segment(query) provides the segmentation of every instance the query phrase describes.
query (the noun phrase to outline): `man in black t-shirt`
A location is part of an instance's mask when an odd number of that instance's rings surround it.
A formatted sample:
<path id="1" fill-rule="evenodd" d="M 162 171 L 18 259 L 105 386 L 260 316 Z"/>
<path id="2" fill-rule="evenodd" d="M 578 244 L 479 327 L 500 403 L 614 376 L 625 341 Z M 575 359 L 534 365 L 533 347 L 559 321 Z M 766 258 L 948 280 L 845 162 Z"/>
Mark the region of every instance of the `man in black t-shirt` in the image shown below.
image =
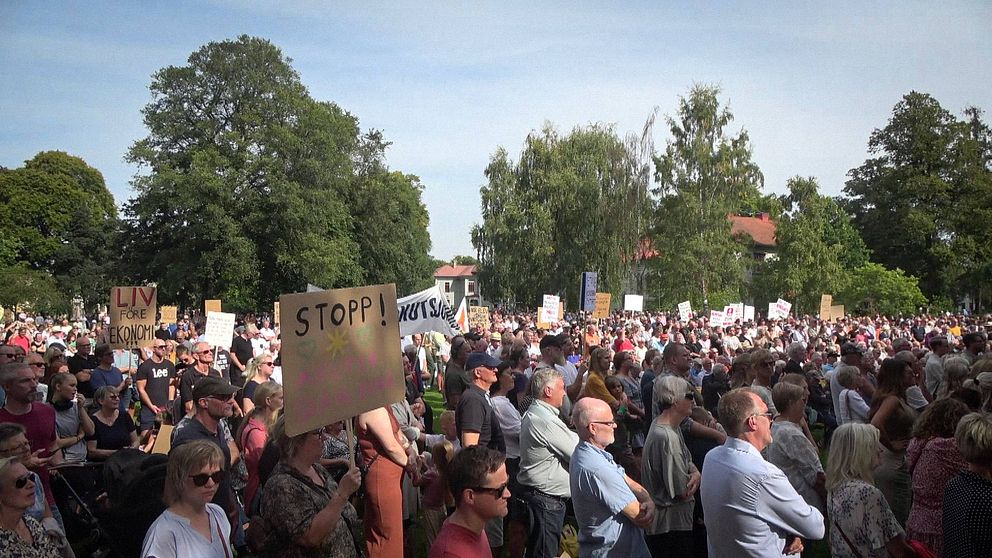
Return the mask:
<path id="1" fill-rule="evenodd" d="M 456 430 L 463 448 L 475 445 L 482 445 L 505 453 L 505 443 L 499 423 L 489 399 L 489 389 L 497 380 L 497 369 L 501 361 L 485 353 L 470 353 L 466 363 L 466 375 L 474 380 L 464 391 L 456 409 Z"/>
<path id="2" fill-rule="evenodd" d="M 249 362 L 254 357 L 253 347 L 245 326 L 239 326 L 235 329 L 236 334 L 233 340 L 231 350 L 231 366 L 230 375 L 233 377 L 242 376 Z"/>
<path id="3" fill-rule="evenodd" d="M 77 388 L 78 392 L 83 394 L 87 399 L 92 399 L 94 391 L 91 386 L 90 381 L 92 370 L 98 366 L 99 362 L 95 355 L 91 352 L 93 341 L 87 336 L 79 336 L 76 341 L 76 354 L 67 359 L 67 364 L 70 372 L 77 378 Z"/>
<path id="4" fill-rule="evenodd" d="M 169 402 L 173 400 L 175 395 L 175 387 L 172 383 L 176 376 L 175 365 L 164 356 L 168 348 L 167 343 L 160 339 L 155 339 L 152 344 L 152 356 L 141 363 L 137 370 L 135 381 L 136 387 L 142 404 L 138 431 L 141 433 L 153 427 L 158 414 L 167 410 Z"/>
<path id="5" fill-rule="evenodd" d="M 213 376 L 220 377 L 221 375 L 219 371 L 212 367 L 213 361 L 213 351 L 207 343 L 203 342 L 199 342 L 194 345 L 193 355 L 194 361 L 194 365 L 186 367 L 180 380 L 180 395 L 183 414 L 188 414 L 194 409 L 193 394 L 193 390 L 194 386 L 199 379 L 209 376 Z"/>

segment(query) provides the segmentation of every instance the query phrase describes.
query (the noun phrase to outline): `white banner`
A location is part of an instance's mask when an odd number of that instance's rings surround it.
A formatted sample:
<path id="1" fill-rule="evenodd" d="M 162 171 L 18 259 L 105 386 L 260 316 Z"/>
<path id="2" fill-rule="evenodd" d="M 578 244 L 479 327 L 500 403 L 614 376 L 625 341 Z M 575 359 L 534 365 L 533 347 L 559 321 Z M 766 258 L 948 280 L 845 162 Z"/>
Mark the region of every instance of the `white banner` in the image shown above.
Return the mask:
<path id="1" fill-rule="evenodd" d="M 682 320 L 685 321 L 691 319 L 692 316 L 691 303 L 690 301 L 686 301 L 678 304 L 678 311 Z"/>
<path id="2" fill-rule="evenodd" d="M 754 321 L 755 315 L 755 307 L 746 305 L 745 304 L 743 312 L 744 320 L 745 322 L 750 321 Z"/>
<path id="3" fill-rule="evenodd" d="M 400 335 L 407 336 L 412 334 L 433 331 L 452 336 L 459 335 L 460 331 L 453 312 L 445 297 L 439 287 L 436 285 L 430 288 L 397 300 Z"/>
<path id="4" fill-rule="evenodd" d="M 624 311 L 632 311 L 639 312 L 643 311 L 643 295 L 625 295 L 624 302 Z"/>
<path id="5" fill-rule="evenodd" d="M 709 325 L 712 327 L 722 327 L 725 317 L 724 312 L 721 311 L 711 310 L 710 314 Z"/>
<path id="6" fill-rule="evenodd" d="M 228 350 L 231 348 L 234 334 L 235 322 L 235 313 L 228 313 L 211 311 L 207 313 L 207 320 L 204 335 L 204 341 L 213 347 L 218 347 Z"/>
<path id="7" fill-rule="evenodd" d="M 779 316 L 784 319 L 788 317 L 791 312 L 791 308 L 792 304 L 780 298 L 779 298 L 776 303 L 777 312 Z"/>
<path id="8" fill-rule="evenodd" d="M 560 298 L 555 295 L 543 294 L 542 314 L 540 317 L 540 321 L 550 324 L 559 321 L 559 316 Z"/>

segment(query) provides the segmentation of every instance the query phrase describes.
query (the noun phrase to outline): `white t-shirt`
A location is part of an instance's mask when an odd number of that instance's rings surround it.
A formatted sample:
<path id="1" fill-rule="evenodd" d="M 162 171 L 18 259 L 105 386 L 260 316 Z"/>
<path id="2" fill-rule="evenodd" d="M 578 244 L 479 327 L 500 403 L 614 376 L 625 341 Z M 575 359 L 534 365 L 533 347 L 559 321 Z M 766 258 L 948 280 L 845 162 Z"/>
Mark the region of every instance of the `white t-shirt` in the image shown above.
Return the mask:
<path id="1" fill-rule="evenodd" d="M 206 539 L 202 534 L 191 527 L 189 520 L 170 511 L 166 510 L 157 518 L 148 531 L 143 542 L 141 554 L 141 558 L 170 558 L 180 556 L 187 556 L 201 558 L 230 558 L 233 554 L 229 544 L 231 530 L 229 522 L 222 508 L 212 503 L 207 503 L 207 510 L 210 526 L 210 540 Z"/>

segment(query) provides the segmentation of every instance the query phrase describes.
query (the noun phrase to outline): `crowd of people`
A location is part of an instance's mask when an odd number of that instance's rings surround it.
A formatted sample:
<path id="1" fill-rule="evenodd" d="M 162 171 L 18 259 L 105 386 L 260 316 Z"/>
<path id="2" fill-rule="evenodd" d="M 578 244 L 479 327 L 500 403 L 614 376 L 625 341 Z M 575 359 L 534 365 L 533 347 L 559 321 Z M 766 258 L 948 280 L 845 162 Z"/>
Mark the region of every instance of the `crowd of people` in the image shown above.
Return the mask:
<path id="1" fill-rule="evenodd" d="M 680 319 L 669 313 L 618 313 L 597 320 L 581 313 L 539 329 L 535 314 L 492 311 L 490 321 L 454 337 L 428 332 L 403 339 L 405 399 L 342 422 L 290 437 L 283 422 L 279 330 L 265 317 L 241 316 L 229 351 L 203 342 L 204 321 L 186 316 L 176 324 L 162 323 L 151 344 L 128 352 L 110 348 L 103 318 L 79 321 L 20 315 L 8 321 L 0 353 L 0 554 L 7 556 L 72 556 L 63 516 L 75 508 L 56 489 L 73 464 L 110 463 L 167 445 L 159 508 L 145 526 L 134 524 L 140 556 L 289 556 L 378 557 L 415 556 L 415 533 L 422 530 L 429 556 L 560 556 L 563 549 L 580 556 L 810 556 L 815 542 L 824 538 L 832 556 L 991 556 L 992 544 L 992 358 L 987 337 L 992 321 L 974 316 L 867 317 L 825 321 L 810 317 L 712 324 L 704 317 Z M 440 392 L 445 409 L 432 409 L 432 391 Z"/>

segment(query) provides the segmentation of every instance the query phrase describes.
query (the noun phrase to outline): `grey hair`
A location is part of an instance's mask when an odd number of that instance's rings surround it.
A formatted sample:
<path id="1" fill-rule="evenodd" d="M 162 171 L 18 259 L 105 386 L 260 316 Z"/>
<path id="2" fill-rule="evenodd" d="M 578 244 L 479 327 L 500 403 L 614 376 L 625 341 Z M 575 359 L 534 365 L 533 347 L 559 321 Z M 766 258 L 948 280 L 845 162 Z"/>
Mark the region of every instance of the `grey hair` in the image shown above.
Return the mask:
<path id="1" fill-rule="evenodd" d="M 531 377 L 528 390 L 531 397 L 535 399 L 539 399 L 543 398 L 543 394 L 546 387 L 553 385 L 554 381 L 558 379 L 564 379 L 563 374 L 553 367 L 547 367 L 537 370 Z"/>
<path id="2" fill-rule="evenodd" d="M 859 376 L 860 372 L 857 367 L 846 365 L 841 365 L 835 373 L 839 384 L 843 387 L 848 388 L 853 388 L 854 384 Z"/>
<path id="3" fill-rule="evenodd" d="M 798 342 L 794 342 L 789 345 L 787 349 L 787 354 L 788 358 L 792 359 L 797 361 L 802 360 L 806 353 L 806 348 L 803 344 Z"/>
<path id="4" fill-rule="evenodd" d="M 674 376 L 665 376 L 655 380 L 655 384 L 654 395 L 662 411 L 672 406 L 678 401 L 684 398 L 686 394 L 691 387 L 685 379 Z"/>

